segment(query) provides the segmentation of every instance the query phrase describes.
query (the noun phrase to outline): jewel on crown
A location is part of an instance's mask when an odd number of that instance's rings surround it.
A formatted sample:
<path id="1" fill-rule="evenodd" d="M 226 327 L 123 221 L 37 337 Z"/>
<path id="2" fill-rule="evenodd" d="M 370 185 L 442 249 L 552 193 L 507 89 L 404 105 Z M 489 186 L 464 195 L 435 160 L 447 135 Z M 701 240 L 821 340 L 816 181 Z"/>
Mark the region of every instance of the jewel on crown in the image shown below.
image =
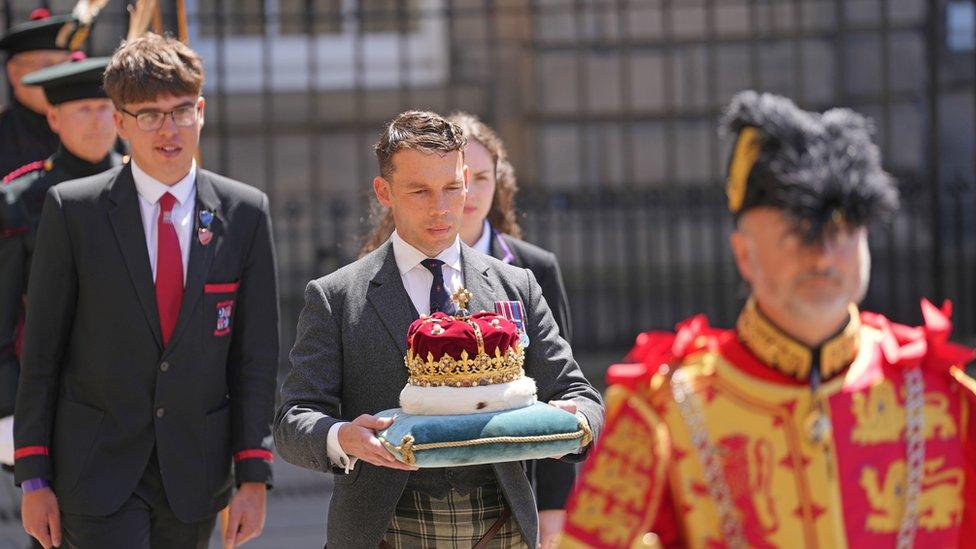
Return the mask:
<path id="1" fill-rule="evenodd" d="M 408 383 L 419 387 L 472 387 L 499 384 L 514 381 L 524 376 L 524 352 L 519 342 L 519 332 L 514 323 L 495 313 L 482 312 L 470 315 L 466 308 L 471 298 L 471 292 L 461 287 L 451 296 L 458 308 L 457 314 L 450 316 L 440 312 L 429 316 L 423 316 L 412 323 L 407 334 L 408 349 L 405 361 L 409 374 Z"/>

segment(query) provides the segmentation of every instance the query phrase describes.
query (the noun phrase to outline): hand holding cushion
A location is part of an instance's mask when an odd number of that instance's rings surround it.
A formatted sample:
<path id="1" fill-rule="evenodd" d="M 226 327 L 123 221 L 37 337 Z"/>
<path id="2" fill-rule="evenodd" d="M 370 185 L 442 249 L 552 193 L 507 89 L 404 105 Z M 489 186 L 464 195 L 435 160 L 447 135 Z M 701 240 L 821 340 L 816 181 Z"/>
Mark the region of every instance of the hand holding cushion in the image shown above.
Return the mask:
<path id="1" fill-rule="evenodd" d="M 340 445 L 346 454 L 350 455 L 374 465 L 404 470 L 415 470 L 418 468 L 398 462 L 384 447 L 376 435 L 376 431 L 388 428 L 394 422 L 392 417 L 379 418 L 364 413 L 351 422 L 343 425 L 338 430 L 338 436 Z"/>

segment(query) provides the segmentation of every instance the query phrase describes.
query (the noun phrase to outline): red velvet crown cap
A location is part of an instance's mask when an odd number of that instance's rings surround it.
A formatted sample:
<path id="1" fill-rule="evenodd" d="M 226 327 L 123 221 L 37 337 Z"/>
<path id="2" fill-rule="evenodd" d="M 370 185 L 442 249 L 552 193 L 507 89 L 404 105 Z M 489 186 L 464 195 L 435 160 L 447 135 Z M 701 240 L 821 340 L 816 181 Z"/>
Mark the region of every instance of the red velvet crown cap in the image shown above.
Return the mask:
<path id="1" fill-rule="evenodd" d="M 484 351 L 491 357 L 496 356 L 496 348 L 499 355 L 503 355 L 511 349 L 515 348 L 519 341 L 519 332 L 514 323 L 502 316 L 492 312 L 482 312 L 460 319 L 439 312 L 425 318 L 420 318 L 413 322 L 409 328 L 407 336 L 407 345 L 414 355 L 426 358 L 430 352 L 436 361 L 446 354 L 460 361 L 462 352 L 466 350 L 468 359 L 474 359 L 479 352 L 475 329 L 467 322 L 473 322 L 481 331 L 484 342 Z"/>

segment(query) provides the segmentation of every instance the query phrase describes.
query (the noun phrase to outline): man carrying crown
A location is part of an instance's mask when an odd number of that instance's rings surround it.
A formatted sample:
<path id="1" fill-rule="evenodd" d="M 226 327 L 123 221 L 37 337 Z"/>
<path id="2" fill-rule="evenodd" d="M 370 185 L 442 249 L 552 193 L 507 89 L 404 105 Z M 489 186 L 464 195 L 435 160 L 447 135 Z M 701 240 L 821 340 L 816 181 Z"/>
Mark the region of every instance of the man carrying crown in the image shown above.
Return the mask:
<path id="1" fill-rule="evenodd" d="M 728 199 L 737 224 L 730 243 L 740 273 L 752 290 L 733 330 L 711 329 L 700 315 L 680 325 L 676 334 L 643 333 L 628 358 L 639 363 L 611 367 L 607 425 L 571 499 L 562 547 L 690 546 L 695 547 L 973 547 L 976 542 L 976 383 L 961 370 L 973 351 L 948 342 L 950 310 L 923 302 L 923 327 L 902 326 L 856 308 L 866 291 L 869 271 L 868 225 L 894 213 L 898 195 L 891 177 L 883 171 L 868 121 L 853 111 L 836 109 L 820 114 L 802 111 L 786 98 L 744 91 L 733 99 L 724 122 L 738 136 L 729 167 Z"/>
<path id="2" fill-rule="evenodd" d="M 431 112 L 408 111 L 397 116 L 383 131 L 375 148 L 380 172 L 372 184 L 378 200 L 392 211 L 396 229 L 389 241 L 356 262 L 308 284 L 291 357 L 292 369 L 283 383 L 275 423 L 276 446 L 283 459 L 309 469 L 337 473 L 328 519 L 328 547 L 536 547 L 538 535 L 536 503 L 521 463 L 416 469 L 395 460 L 377 437 L 377 431 L 389 428 L 392 420 L 376 418 L 377 412 L 395 407 L 409 376 L 404 364 L 409 326 L 420 316 L 449 310 L 448 297 L 462 286 L 471 292 L 470 311 L 491 310 L 498 302 L 521 313 L 511 315 L 529 340 L 524 359 L 525 374 L 535 380 L 538 399 L 580 413 L 591 430 L 598 433 L 603 413 L 600 395 L 584 378 L 531 272 L 508 265 L 465 246 L 458 237 L 468 184 L 463 154 L 465 139 L 460 127 Z M 452 379 L 455 385 L 475 382 L 490 393 L 492 384 L 482 387 L 477 376 Z M 569 461 L 581 461 L 588 449 L 565 457 Z"/>

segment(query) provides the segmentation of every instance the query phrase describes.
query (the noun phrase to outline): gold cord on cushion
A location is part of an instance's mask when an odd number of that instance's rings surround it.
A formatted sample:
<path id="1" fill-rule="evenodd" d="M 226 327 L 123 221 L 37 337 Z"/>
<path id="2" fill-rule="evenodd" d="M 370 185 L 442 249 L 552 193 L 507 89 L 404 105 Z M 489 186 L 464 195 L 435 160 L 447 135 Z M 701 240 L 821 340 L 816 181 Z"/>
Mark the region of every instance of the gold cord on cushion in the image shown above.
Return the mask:
<path id="1" fill-rule="evenodd" d="M 392 453 L 400 455 L 405 463 L 410 464 L 416 463 L 415 452 L 448 448 L 455 448 L 493 444 L 511 444 L 548 442 L 581 439 L 580 447 L 584 447 L 592 441 L 592 433 L 587 425 L 579 423 L 580 430 L 567 433 L 558 433 L 546 435 L 522 436 L 504 436 L 488 437 L 466 440 L 419 444 L 416 444 L 413 435 L 405 435 L 401 440 L 401 445 L 395 445 L 382 437 L 378 437 L 385 448 Z"/>
<path id="2" fill-rule="evenodd" d="M 581 442 L 581 449 L 586 447 L 593 442 L 593 434 L 588 422 L 585 417 L 581 413 L 577 412 L 578 425 L 583 433 L 583 436 Z"/>

